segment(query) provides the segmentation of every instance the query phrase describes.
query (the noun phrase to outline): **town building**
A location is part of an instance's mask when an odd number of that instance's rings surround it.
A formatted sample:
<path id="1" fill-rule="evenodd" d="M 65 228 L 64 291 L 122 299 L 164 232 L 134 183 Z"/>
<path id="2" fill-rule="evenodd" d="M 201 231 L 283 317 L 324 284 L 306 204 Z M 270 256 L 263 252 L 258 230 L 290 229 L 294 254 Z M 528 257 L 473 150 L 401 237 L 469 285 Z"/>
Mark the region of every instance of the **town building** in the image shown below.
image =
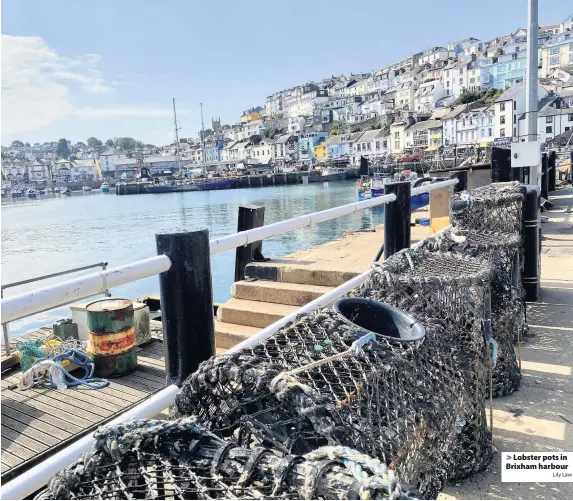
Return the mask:
<path id="1" fill-rule="evenodd" d="M 115 165 L 121 161 L 127 158 L 125 152 L 118 148 L 112 147 L 107 149 L 102 153 L 100 155 L 100 160 L 102 175 L 114 175 L 116 171 Z"/>
<path id="2" fill-rule="evenodd" d="M 464 104 L 451 107 L 449 112 L 442 117 L 442 129 L 443 146 L 452 146 L 456 145 L 457 137 L 457 120 L 460 115 L 467 109 L 467 105 Z"/>

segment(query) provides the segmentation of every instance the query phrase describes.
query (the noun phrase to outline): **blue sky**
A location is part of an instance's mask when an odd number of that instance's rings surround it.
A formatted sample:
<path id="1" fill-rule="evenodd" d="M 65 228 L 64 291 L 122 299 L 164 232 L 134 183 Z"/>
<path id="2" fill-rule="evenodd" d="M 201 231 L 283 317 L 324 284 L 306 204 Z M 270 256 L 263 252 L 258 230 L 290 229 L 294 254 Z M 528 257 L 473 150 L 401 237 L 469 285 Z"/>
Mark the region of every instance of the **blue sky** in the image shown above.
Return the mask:
<path id="1" fill-rule="evenodd" d="M 18 140 L 40 142 L 65 137 L 75 142 L 93 135 L 103 140 L 125 135 L 156 144 L 167 144 L 173 136 L 171 98 L 176 97 L 182 137 L 195 136 L 200 128 L 199 102 L 203 101 L 206 127 L 211 117 L 221 116 L 223 122 L 235 122 L 243 109 L 264 104 L 267 95 L 287 87 L 334 74 L 373 70 L 426 48 L 470 36 L 486 40 L 527 26 L 527 0 L 434 1 L 328 0 L 224 0 L 201 2 L 189 0 L 2 0 L 2 145 Z M 540 0 L 540 25 L 559 23 L 573 11 L 571 0 Z"/>

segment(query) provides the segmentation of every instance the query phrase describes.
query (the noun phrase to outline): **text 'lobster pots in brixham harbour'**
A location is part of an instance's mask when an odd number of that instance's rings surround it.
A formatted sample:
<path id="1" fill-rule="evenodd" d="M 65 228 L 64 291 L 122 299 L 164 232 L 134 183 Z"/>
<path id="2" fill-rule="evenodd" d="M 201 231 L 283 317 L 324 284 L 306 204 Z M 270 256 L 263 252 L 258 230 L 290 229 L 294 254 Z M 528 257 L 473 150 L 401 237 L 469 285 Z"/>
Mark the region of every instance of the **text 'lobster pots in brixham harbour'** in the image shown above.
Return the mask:
<path id="1" fill-rule="evenodd" d="M 137 368 L 136 341 L 134 322 L 134 312 L 133 303 L 126 299 L 102 299 L 86 305 L 89 336 L 89 342 L 95 366 L 95 375 L 99 377 L 111 377 L 129 374 Z"/>

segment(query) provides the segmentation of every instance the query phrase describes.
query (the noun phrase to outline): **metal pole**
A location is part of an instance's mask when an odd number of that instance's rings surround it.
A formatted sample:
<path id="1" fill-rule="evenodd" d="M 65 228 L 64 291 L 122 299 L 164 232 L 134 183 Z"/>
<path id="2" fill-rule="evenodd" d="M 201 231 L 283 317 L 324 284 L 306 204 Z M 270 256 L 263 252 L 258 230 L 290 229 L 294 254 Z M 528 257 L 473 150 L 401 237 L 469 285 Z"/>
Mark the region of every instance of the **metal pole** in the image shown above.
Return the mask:
<path id="1" fill-rule="evenodd" d="M 201 115 L 202 132 L 201 134 L 202 144 L 202 148 L 204 163 L 205 175 L 207 175 L 207 165 L 205 147 L 205 135 L 204 130 L 203 111 L 202 102 L 200 103 Z"/>
<path id="2" fill-rule="evenodd" d="M 542 157 L 541 174 L 541 190 L 540 194 L 543 199 L 548 200 L 548 181 L 547 154 L 543 153 Z"/>
<path id="3" fill-rule="evenodd" d="M 110 294 L 109 289 L 106 288 L 104 291 L 104 296 L 107 297 L 111 297 L 111 292 Z M 105 271 L 107 268 L 107 262 L 101 263 L 102 271 Z"/>
<path id="4" fill-rule="evenodd" d="M 539 257 L 540 253 L 540 242 L 538 218 L 539 202 L 539 187 L 535 185 L 522 186 L 522 192 L 524 195 L 522 218 L 522 236 L 524 244 L 524 266 L 522 274 L 522 280 L 527 301 L 537 301 L 540 287 L 539 279 L 540 273 Z"/>
<path id="5" fill-rule="evenodd" d="M 450 179 L 458 179 L 458 183 L 453 187 L 453 191 L 457 193 L 458 192 L 464 191 L 468 189 L 468 170 L 458 171 L 450 173 Z"/>
<path id="6" fill-rule="evenodd" d="M 235 274 L 235 282 L 244 280 L 245 276 L 245 266 L 253 261 L 262 261 L 262 241 L 258 241 L 241 247 L 237 247 L 236 251 Z M 264 207 L 252 206 L 239 206 L 238 221 L 237 232 L 244 231 L 263 226 L 264 224 Z"/>
<path id="7" fill-rule="evenodd" d="M 553 192 L 556 188 L 556 151 L 552 151 L 548 153 L 547 176 L 548 192 Z"/>
<path id="8" fill-rule="evenodd" d="M 3 336 L 3 340 L 5 349 L 5 354 L 7 357 L 10 356 L 11 352 L 11 348 L 9 342 L 9 335 L 8 324 L 6 323 L 2 323 Z M 1 289 L 0 292 L 0 299 L 3 299 L 3 289 Z"/>
<path id="9" fill-rule="evenodd" d="M 208 230 L 204 229 L 191 232 L 160 233 L 156 235 L 157 254 L 165 254 L 171 261 L 171 267 L 160 275 L 160 289 L 165 358 L 167 384 L 176 384 L 180 386 L 188 376 L 198 368 L 199 364 L 215 354 L 215 345 L 212 284 Z"/>
<path id="10" fill-rule="evenodd" d="M 385 207 L 384 238 L 384 258 L 387 259 L 393 254 L 405 248 L 409 248 L 411 240 L 411 183 L 407 181 L 405 182 L 389 183 L 385 185 L 385 194 L 395 194 L 396 200 Z"/>
<path id="11" fill-rule="evenodd" d="M 539 98 L 538 93 L 538 0 L 528 0 L 528 22 L 527 45 L 527 59 L 526 92 L 526 141 L 537 141 L 538 135 L 537 127 Z M 530 166 L 530 184 L 538 184 L 540 176 L 540 164 Z"/>

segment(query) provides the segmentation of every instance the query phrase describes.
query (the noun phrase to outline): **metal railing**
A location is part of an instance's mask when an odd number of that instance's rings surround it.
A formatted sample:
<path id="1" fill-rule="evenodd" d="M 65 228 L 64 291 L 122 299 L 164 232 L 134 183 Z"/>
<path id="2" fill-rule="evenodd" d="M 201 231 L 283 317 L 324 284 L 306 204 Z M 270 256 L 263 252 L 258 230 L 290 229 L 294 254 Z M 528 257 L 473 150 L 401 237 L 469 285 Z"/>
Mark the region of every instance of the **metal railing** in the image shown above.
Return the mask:
<path id="1" fill-rule="evenodd" d="M 11 321 L 34 314 L 71 297 L 74 301 L 102 291 L 108 287 L 121 285 L 168 271 L 173 263 L 167 255 L 161 255 L 74 279 L 58 284 L 28 292 L 2 300 L 2 321 Z M 365 209 L 396 202 L 396 195 L 392 194 L 349 204 L 237 233 L 209 241 L 209 253 L 214 254 L 242 246 L 319 222 L 330 220 Z M 22 499 L 40 489 L 59 471 L 71 464 L 92 447 L 93 441 L 91 435 L 86 435 L 70 445 L 1 487 L 0 494 L 1 499 Z M 232 348 L 231 352 L 262 341 L 275 333 L 287 323 L 292 321 L 300 314 L 309 312 L 331 303 L 367 279 L 371 272 L 370 268 L 362 273 L 269 326 L 256 335 Z M 110 424 L 118 424 L 133 419 L 147 418 L 153 416 L 173 403 L 180 387 L 175 384 L 170 384 L 130 410 L 114 419 Z M 452 187 L 460 182 L 455 178 L 412 189 L 412 195 Z"/>
<path id="2" fill-rule="evenodd" d="M 64 275 L 87 270 L 99 267 L 104 271 L 107 269 L 108 262 L 102 262 L 67 270 L 37 277 L 10 283 L 0 286 L 0 298 L 4 300 L 4 290 L 6 289 L 15 287 Z M 10 357 L 11 351 L 9 340 L 9 330 L 8 325 L 9 321 L 6 321 L 2 320 L 3 340 L 5 351 L 5 355 Z M 72 303 L 75 301 L 67 301 L 54 307 L 52 308 L 64 306 Z M 103 291 L 97 293 L 103 292 L 106 297 L 110 296 L 109 290 L 106 287 Z M 52 307 L 35 312 L 38 313 L 51 309 Z"/>

